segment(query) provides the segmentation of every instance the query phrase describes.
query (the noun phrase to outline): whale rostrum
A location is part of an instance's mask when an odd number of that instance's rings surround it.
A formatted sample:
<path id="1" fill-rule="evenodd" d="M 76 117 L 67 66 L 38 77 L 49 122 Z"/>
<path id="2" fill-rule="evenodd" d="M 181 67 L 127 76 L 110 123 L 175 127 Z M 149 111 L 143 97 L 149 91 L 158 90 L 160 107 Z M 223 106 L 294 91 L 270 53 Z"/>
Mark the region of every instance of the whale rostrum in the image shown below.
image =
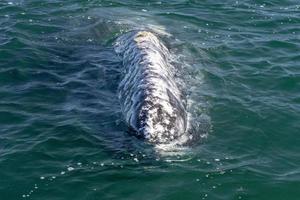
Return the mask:
<path id="1" fill-rule="evenodd" d="M 118 94 L 125 120 L 129 126 L 137 136 L 143 138 L 151 143 L 168 143 L 174 141 L 185 133 L 187 128 L 187 117 L 186 106 L 184 102 L 182 93 L 179 89 L 175 81 L 174 74 L 174 67 L 170 61 L 170 52 L 154 33 L 146 31 L 132 31 L 118 37 L 115 42 L 114 47 L 117 54 L 121 56 L 123 65 L 123 76 L 118 88 Z"/>

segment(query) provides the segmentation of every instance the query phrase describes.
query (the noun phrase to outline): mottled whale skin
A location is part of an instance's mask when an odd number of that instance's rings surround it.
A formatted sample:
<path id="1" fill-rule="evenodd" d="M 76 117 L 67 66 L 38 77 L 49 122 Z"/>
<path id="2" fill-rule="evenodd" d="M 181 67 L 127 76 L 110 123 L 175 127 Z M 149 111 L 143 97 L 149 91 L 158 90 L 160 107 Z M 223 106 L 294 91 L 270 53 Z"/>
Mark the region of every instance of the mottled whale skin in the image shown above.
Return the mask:
<path id="1" fill-rule="evenodd" d="M 182 94 L 177 85 L 174 78 L 174 68 L 170 62 L 170 55 L 169 51 L 163 43 L 153 33 L 146 31 L 132 31 L 118 37 L 114 45 L 115 52 L 122 57 L 123 65 L 123 76 L 118 88 L 118 94 L 125 120 L 129 126 L 138 137 L 145 138 L 148 142 L 158 144 L 164 144 L 169 143 L 181 137 L 186 132 L 187 126 L 187 117 L 186 106 L 182 97 Z"/>

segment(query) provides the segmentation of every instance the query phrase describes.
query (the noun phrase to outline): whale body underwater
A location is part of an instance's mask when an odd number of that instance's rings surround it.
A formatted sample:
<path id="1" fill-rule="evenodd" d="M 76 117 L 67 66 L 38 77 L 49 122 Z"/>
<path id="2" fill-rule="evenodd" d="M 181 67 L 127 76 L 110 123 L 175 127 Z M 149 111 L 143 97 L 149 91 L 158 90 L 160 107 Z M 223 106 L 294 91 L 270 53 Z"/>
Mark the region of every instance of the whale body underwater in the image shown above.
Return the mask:
<path id="1" fill-rule="evenodd" d="M 122 79 L 118 87 L 118 95 L 125 120 L 132 132 L 139 138 L 143 138 L 150 143 L 159 144 L 165 144 L 177 140 L 185 134 L 188 126 L 187 119 L 187 115 L 185 99 L 183 95 L 175 81 L 174 67 L 171 63 L 170 58 L 170 52 L 162 42 L 158 38 L 155 34 L 147 31 L 132 31 L 122 35 L 115 40 L 114 47 L 115 52 L 122 58 L 123 68 Z"/>

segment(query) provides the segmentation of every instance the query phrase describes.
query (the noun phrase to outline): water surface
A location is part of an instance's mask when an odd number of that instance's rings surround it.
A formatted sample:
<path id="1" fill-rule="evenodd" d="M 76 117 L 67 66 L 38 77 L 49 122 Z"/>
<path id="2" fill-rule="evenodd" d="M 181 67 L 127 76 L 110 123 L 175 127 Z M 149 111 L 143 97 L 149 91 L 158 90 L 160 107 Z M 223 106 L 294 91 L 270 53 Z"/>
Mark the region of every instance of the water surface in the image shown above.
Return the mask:
<path id="1" fill-rule="evenodd" d="M 72 199 L 169 199 L 220 199 L 295 200 L 300 198 L 300 159 L 299 154 L 300 106 L 300 2 L 295 0 L 244 0 L 240 1 L 224 0 L 204 1 L 188 0 L 157 1 L 43 0 L 1 0 L 0 6 L 0 199 L 6 200 L 25 199 L 61 200 Z M 118 58 L 112 51 L 113 40 L 119 35 L 132 29 L 146 29 L 155 31 L 165 43 L 177 60 L 179 74 L 184 80 L 194 112 L 208 119 L 212 130 L 194 146 L 169 152 L 158 152 L 152 147 L 129 135 L 123 121 L 116 92 L 122 69 Z"/>

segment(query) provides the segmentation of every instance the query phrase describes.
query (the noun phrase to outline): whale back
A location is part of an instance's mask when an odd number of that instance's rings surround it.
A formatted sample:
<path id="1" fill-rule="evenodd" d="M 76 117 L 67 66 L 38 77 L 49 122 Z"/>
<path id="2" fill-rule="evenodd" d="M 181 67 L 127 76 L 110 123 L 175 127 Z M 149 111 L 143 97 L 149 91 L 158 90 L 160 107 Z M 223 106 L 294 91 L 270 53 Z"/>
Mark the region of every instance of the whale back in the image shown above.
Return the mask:
<path id="1" fill-rule="evenodd" d="M 173 67 L 170 63 L 170 54 L 168 50 L 165 46 L 155 35 L 150 32 L 144 31 L 133 31 L 120 36 L 115 43 L 115 51 L 122 57 L 124 66 L 123 77 L 118 88 L 118 94 L 125 119 L 128 124 L 134 131 L 137 136 L 144 138 L 151 143 L 167 143 L 172 141 L 183 135 L 187 127 L 187 117 L 185 105 L 182 99 L 182 95 L 175 82 L 174 77 Z"/>

